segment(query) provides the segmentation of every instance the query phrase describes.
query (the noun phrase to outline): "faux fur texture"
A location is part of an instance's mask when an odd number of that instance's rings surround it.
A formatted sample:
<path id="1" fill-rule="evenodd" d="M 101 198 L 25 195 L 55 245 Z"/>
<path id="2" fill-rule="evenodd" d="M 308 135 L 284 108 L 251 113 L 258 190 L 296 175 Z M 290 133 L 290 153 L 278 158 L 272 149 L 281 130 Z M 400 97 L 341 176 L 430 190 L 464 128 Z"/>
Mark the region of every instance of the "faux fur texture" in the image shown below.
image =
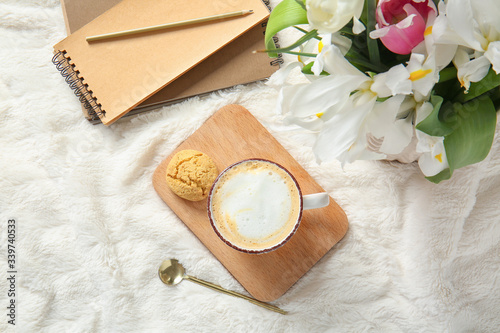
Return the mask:
<path id="1" fill-rule="evenodd" d="M 58 0 L 3 0 L 0 7 L 0 259 L 7 262 L 7 219 L 17 220 L 17 309 L 16 328 L 18 332 L 447 332 L 499 332 L 500 322 L 500 144 L 496 138 L 490 155 L 481 163 L 456 171 L 451 180 L 435 186 L 423 178 L 417 165 L 389 162 L 356 162 L 342 169 L 338 162 L 318 165 L 301 131 L 285 124 L 275 110 L 277 91 L 262 82 L 232 88 L 120 121 L 111 127 L 93 126 L 83 119 L 79 103 L 51 62 L 52 46 L 65 36 L 62 12 Z M 264 125 L 345 210 L 351 224 L 347 235 L 283 296 L 273 303 L 291 312 L 284 316 L 186 281 L 174 287 L 164 286 L 158 278 L 157 269 L 163 259 L 176 257 L 184 264 L 190 274 L 242 293 L 247 293 L 157 195 L 152 186 L 152 174 L 160 162 L 219 108 L 230 103 L 242 104 Z M 14 326 L 7 324 L 7 266 L 2 263 L 0 276 L 0 332 L 13 331 Z M 293 39 L 290 33 L 283 32 L 283 43 Z"/>

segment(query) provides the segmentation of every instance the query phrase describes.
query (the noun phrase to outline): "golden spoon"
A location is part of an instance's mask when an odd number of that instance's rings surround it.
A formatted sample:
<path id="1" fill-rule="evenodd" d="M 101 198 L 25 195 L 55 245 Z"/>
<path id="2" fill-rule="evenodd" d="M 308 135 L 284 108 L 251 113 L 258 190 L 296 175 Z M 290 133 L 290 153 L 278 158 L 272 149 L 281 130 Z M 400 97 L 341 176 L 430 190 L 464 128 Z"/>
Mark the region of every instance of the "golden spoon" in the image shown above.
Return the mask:
<path id="1" fill-rule="evenodd" d="M 233 296 L 242 298 L 247 300 L 255 304 L 270 310 L 283 314 L 287 314 L 287 312 L 277 307 L 272 305 L 252 298 L 236 292 L 225 289 L 219 286 L 209 282 L 185 274 L 185 270 L 183 266 L 179 263 L 177 259 L 170 259 L 164 261 L 160 266 L 158 271 L 160 279 L 162 280 L 162 282 L 168 285 L 175 285 L 179 283 L 184 279 L 197 283 L 201 285 L 226 294 Z"/>

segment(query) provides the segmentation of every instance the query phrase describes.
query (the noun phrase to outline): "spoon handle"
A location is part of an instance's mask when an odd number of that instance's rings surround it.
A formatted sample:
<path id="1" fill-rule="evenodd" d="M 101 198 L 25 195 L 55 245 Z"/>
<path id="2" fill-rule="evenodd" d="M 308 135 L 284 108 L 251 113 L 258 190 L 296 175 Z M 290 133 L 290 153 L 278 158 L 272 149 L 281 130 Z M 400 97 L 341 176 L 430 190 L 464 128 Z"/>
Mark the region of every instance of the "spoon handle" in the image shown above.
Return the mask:
<path id="1" fill-rule="evenodd" d="M 229 295 L 242 298 L 247 300 L 250 302 L 270 310 L 277 312 L 281 314 L 287 314 L 287 312 L 277 307 L 272 305 L 255 299 L 239 293 L 229 290 L 217 285 L 197 278 L 189 275 L 185 275 L 184 278 L 188 280 L 209 288 Z"/>

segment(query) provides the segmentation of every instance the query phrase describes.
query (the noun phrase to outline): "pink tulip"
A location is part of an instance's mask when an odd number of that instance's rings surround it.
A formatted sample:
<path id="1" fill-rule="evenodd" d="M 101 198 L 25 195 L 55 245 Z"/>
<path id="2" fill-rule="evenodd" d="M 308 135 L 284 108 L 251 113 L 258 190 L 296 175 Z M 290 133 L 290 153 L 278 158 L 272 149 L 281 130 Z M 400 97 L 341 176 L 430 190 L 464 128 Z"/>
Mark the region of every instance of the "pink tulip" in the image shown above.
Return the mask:
<path id="1" fill-rule="evenodd" d="M 398 54 L 407 54 L 411 53 L 412 49 L 424 40 L 424 35 L 427 25 L 433 22 L 437 14 L 437 10 L 432 0 L 379 0 L 376 11 L 376 30 L 372 31 L 370 35 L 371 38 L 380 38 L 383 44 L 391 51 Z"/>

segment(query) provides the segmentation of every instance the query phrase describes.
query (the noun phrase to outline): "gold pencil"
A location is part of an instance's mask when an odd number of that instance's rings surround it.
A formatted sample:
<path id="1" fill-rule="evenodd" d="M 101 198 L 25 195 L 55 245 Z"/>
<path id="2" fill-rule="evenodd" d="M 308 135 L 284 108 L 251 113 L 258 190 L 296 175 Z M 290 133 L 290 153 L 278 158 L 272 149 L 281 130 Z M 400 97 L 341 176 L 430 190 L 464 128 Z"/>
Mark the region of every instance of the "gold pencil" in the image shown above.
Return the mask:
<path id="1" fill-rule="evenodd" d="M 242 10 L 220 14 L 198 18 L 185 20 L 181 21 L 152 26 L 121 31 L 86 37 L 87 42 L 89 42 L 111 38 L 128 35 L 159 30 L 164 29 L 188 25 L 211 21 L 221 19 L 237 16 L 241 16 L 253 13 L 253 10 Z"/>

